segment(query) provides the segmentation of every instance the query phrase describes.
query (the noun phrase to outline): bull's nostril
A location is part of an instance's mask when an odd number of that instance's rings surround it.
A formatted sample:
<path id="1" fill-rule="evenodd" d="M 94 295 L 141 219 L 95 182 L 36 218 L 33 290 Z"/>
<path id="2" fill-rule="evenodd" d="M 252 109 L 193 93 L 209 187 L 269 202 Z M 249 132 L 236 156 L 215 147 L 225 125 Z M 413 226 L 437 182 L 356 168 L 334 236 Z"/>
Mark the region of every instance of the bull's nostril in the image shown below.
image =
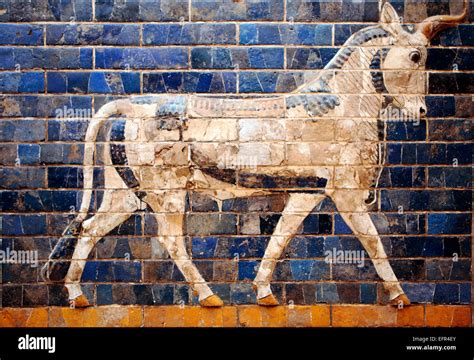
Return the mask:
<path id="1" fill-rule="evenodd" d="M 426 109 L 424 107 L 420 107 L 419 111 L 421 115 L 424 115 L 426 113 Z"/>

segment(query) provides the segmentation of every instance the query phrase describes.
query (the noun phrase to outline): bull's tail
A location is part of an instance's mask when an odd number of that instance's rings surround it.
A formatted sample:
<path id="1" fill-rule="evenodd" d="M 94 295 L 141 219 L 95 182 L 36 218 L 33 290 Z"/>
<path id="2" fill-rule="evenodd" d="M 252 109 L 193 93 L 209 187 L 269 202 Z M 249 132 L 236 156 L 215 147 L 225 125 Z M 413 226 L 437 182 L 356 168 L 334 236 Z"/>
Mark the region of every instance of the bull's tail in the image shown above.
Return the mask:
<path id="1" fill-rule="evenodd" d="M 78 215 L 68 226 L 64 231 L 61 238 L 54 248 L 48 260 L 41 270 L 42 279 L 57 282 L 61 282 L 67 274 L 77 241 L 83 222 L 86 218 L 90 207 L 93 189 L 94 157 L 97 136 L 100 129 L 106 120 L 114 115 L 126 112 L 125 106 L 128 102 L 125 100 L 117 100 L 109 103 L 101 107 L 93 117 L 88 127 L 85 138 L 84 161 L 84 168 L 83 172 L 84 182 L 84 187 L 81 205 Z"/>

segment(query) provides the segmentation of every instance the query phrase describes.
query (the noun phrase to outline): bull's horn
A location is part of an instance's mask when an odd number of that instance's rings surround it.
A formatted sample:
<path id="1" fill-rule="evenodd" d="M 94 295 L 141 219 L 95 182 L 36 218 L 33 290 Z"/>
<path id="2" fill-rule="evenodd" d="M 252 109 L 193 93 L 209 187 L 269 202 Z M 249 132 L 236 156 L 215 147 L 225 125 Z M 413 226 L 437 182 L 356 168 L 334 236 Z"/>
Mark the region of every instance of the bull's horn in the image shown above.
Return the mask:
<path id="1" fill-rule="evenodd" d="M 468 14 L 468 0 L 464 0 L 464 9 L 462 14 L 456 16 L 446 15 L 433 16 L 426 19 L 417 26 L 417 31 L 423 34 L 427 39 L 431 39 L 439 32 L 447 28 L 455 26 L 464 21 Z"/>

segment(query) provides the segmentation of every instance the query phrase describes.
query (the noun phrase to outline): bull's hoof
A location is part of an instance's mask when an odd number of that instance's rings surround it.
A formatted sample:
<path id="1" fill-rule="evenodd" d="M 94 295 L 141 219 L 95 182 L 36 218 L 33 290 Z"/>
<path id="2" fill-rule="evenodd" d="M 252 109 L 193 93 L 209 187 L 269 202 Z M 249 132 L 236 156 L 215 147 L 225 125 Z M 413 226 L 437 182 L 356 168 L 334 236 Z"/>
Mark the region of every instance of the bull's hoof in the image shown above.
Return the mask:
<path id="1" fill-rule="evenodd" d="M 410 305 L 411 303 L 407 296 L 405 294 L 401 294 L 397 296 L 397 297 L 390 301 L 390 304 L 394 306 L 397 306 L 402 307 Z"/>
<path id="2" fill-rule="evenodd" d="M 278 301 L 273 294 L 270 294 L 266 296 L 257 300 L 257 304 L 261 306 L 266 306 L 268 307 L 280 305 Z"/>
<path id="3" fill-rule="evenodd" d="M 223 301 L 216 295 L 214 294 L 204 299 L 199 301 L 200 305 L 204 307 L 221 307 L 224 305 Z"/>
<path id="4" fill-rule="evenodd" d="M 74 308 L 83 308 L 90 307 L 91 305 L 86 297 L 82 294 L 76 298 L 72 299 L 69 300 L 70 306 Z"/>

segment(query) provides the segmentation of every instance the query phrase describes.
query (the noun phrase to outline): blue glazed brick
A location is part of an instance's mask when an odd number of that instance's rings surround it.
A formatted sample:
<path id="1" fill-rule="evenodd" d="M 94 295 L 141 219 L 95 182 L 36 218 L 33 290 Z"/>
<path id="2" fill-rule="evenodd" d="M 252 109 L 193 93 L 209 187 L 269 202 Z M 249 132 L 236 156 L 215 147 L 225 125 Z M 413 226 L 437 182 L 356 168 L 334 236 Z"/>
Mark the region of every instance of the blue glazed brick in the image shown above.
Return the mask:
<path id="1" fill-rule="evenodd" d="M 247 45 L 263 44 L 284 45 L 332 45 L 332 25 L 294 24 L 290 25 L 288 24 L 240 24 L 240 44 Z"/>
<path id="2" fill-rule="evenodd" d="M 45 187 L 45 168 L 32 168 L 4 168 L 0 169 L 0 188 L 16 189 L 27 188 L 38 188 Z"/>
<path id="3" fill-rule="evenodd" d="M 82 164 L 83 162 L 84 144 L 41 144 L 41 149 L 40 162 L 42 165 L 57 164 L 61 165 L 64 164 Z"/>
<path id="4" fill-rule="evenodd" d="M 284 53 L 283 48 L 215 48 L 195 48 L 191 50 L 191 60 L 193 68 L 204 68 L 221 69 L 240 68 L 269 69 L 273 68 L 278 69 L 282 69 L 284 64 Z"/>
<path id="5" fill-rule="evenodd" d="M 458 119 L 450 120 L 429 120 L 429 136 L 430 140 L 452 140 L 450 141 L 459 140 L 472 140 L 473 136 L 471 128 L 472 124 L 470 120 Z"/>
<path id="6" fill-rule="evenodd" d="M 334 48 L 287 48 L 287 60 L 288 68 L 293 69 L 321 69 L 325 67 L 328 63 L 337 53 L 338 49 Z"/>
<path id="7" fill-rule="evenodd" d="M 387 140 L 400 140 L 417 141 L 426 140 L 426 121 L 421 121 L 418 123 L 411 122 L 407 122 L 387 121 Z"/>
<path id="8" fill-rule="evenodd" d="M 416 164 L 441 164 L 446 163 L 447 159 L 446 157 L 447 153 L 446 152 L 447 148 L 452 145 L 438 144 L 431 144 L 424 143 L 420 144 L 416 144 L 416 149 L 414 154 L 416 155 Z M 406 162 L 411 162 L 412 157 L 413 153 L 412 152 Z M 412 150 L 409 147 L 413 144 L 408 144 L 408 146 L 404 146 L 405 150 L 406 149 Z"/>
<path id="9" fill-rule="evenodd" d="M 23 117 L 53 117 L 66 118 L 70 117 L 74 118 L 86 116 L 91 116 L 92 99 L 87 96 L 4 96 L 2 100 L 10 102 L 11 106 L 0 108 L 0 117 L 20 116 Z"/>
<path id="10" fill-rule="evenodd" d="M 336 214 L 334 217 L 334 234 L 352 234 L 352 231 L 347 225 L 339 214 Z"/>
<path id="11" fill-rule="evenodd" d="M 470 304 L 471 302 L 471 283 L 464 283 L 459 285 L 460 287 L 460 299 L 459 299 L 461 304 Z"/>
<path id="12" fill-rule="evenodd" d="M 330 268 L 329 263 L 319 260 L 290 260 L 291 275 L 291 279 L 296 281 L 319 280 L 329 279 L 330 273 Z"/>
<path id="13" fill-rule="evenodd" d="M 34 268 L 29 264 L 19 264 L 12 263 L 8 264 L 2 264 L 2 284 L 13 283 L 19 284 L 26 283 L 33 283 L 37 281 L 37 276 L 38 276 L 36 268 Z"/>
<path id="14" fill-rule="evenodd" d="M 373 213 L 371 217 L 380 234 L 420 234 L 424 233 L 425 229 L 425 215 L 411 214 L 395 214 L 387 213 L 389 214 Z"/>
<path id="15" fill-rule="evenodd" d="M 218 245 L 216 252 L 218 254 L 222 254 L 222 257 L 235 258 L 233 259 L 242 258 L 247 258 L 254 257 L 259 258 L 263 257 L 264 252 L 267 246 L 269 239 L 268 237 L 236 237 L 232 238 L 226 238 L 225 242 L 221 241 L 222 238 L 219 240 Z"/>
<path id="16" fill-rule="evenodd" d="M 92 12 L 92 0 L 80 0 L 58 1 L 32 0 L 26 1 L 10 1 L 2 2 L 3 7 L 6 11 L 0 15 L 0 21 L 4 22 L 37 21 L 69 21 L 73 20 L 78 21 L 88 21 L 92 20 L 91 16 Z"/>
<path id="17" fill-rule="evenodd" d="M 0 49 L 0 69 L 32 69 L 36 68 L 45 69 L 88 69 L 92 68 L 92 49 L 88 48 L 43 48 L 39 47 L 35 48 L 18 48 L 4 47 Z"/>
<path id="18" fill-rule="evenodd" d="M 377 301 L 377 288 L 376 284 L 370 283 L 364 283 L 360 284 L 360 292 L 361 300 L 360 298 L 361 303 L 366 304 L 375 304 Z"/>
<path id="19" fill-rule="evenodd" d="M 140 93 L 140 77 L 139 73 L 129 72 L 122 72 L 124 73 L 114 72 L 107 73 L 101 72 L 69 72 L 65 73 L 55 72 L 48 72 L 48 92 L 53 93 L 116 93 L 121 94 Z"/>
<path id="20" fill-rule="evenodd" d="M 292 278 L 293 280 L 300 281 L 309 280 L 313 267 L 314 260 L 290 260 L 289 263 L 290 263 Z"/>
<path id="21" fill-rule="evenodd" d="M 367 27 L 367 25 L 357 24 L 336 24 L 334 30 L 334 45 L 342 45 L 348 40 L 351 35 L 360 30 L 366 27 Z"/>
<path id="22" fill-rule="evenodd" d="M 285 290 L 285 304 L 302 305 L 308 305 L 316 303 L 316 284 L 304 284 L 292 283 L 284 284 Z"/>
<path id="23" fill-rule="evenodd" d="M 400 207 L 405 211 L 468 211 L 471 207 L 469 192 L 456 190 L 446 191 L 439 190 L 433 191 L 420 191 L 398 190 L 383 190 L 381 193 L 381 207 L 382 211 L 396 211 L 400 209 Z"/>
<path id="24" fill-rule="evenodd" d="M 16 24 L 0 24 L 0 44 L 5 45 L 42 45 L 43 41 L 43 27 L 38 25 Z"/>
<path id="25" fill-rule="evenodd" d="M 435 290 L 433 299 L 433 303 L 438 304 L 454 304 L 459 303 L 459 284 L 440 283 L 435 284 Z"/>
<path id="26" fill-rule="evenodd" d="M 185 304 L 189 303 L 189 290 L 187 286 L 172 284 L 157 284 L 152 286 L 153 303 L 159 305 L 170 305 Z"/>
<path id="27" fill-rule="evenodd" d="M 80 198 L 80 194 L 75 191 L 38 191 L 36 196 L 35 192 L 27 193 L 25 195 L 25 203 L 31 207 L 36 206 L 37 211 L 69 211 L 72 209 L 78 209 L 78 201 Z"/>
<path id="28" fill-rule="evenodd" d="M 0 159 L 0 165 L 19 165 L 19 160 L 18 155 L 17 148 L 16 144 L 0 144 L 0 150 L 2 154 L 2 156 Z"/>
<path id="29" fill-rule="evenodd" d="M 373 1 L 345 1 L 339 2 L 315 0 L 288 0 L 287 5 L 287 20 L 300 21 L 332 21 L 373 22 L 377 22 L 379 19 L 377 2 Z"/>
<path id="30" fill-rule="evenodd" d="M 108 235 L 111 236 L 134 235 L 142 235 L 143 231 L 142 230 L 142 218 L 143 217 L 138 214 L 134 215 L 111 231 Z"/>
<path id="31" fill-rule="evenodd" d="M 48 123 L 48 141 L 83 141 L 84 139 L 88 124 L 88 121 L 84 120 L 49 120 Z"/>
<path id="32" fill-rule="evenodd" d="M 136 261 L 87 261 L 81 280 L 84 281 L 89 281 L 104 282 L 108 281 L 121 282 L 139 282 L 141 279 L 141 263 Z"/>
<path id="33" fill-rule="evenodd" d="M 332 265 L 332 279 L 335 280 L 353 281 L 360 280 L 377 280 L 378 278 L 373 265 L 369 262 L 366 263 L 365 260 L 360 259 L 360 254 L 365 254 L 361 256 L 367 256 L 364 251 L 358 254 L 353 252 L 354 263 L 346 264 L 336 263 Z"/>
<path id="34" fill-rule="evenodd" d="M 425 280 L 426 276 L 425 275 L 425 260 L 413 260 L 397 259 L 390 262 L 396 275 L 398 279 L 402 280 L 413 281 L 420 281 Z"/>
<path id="35" fill-rule="evenodd" d="M 29 235 L 41 235 L 46 233 L 46 215 L 3 215 L 2 218 L 2 231 L 4 235 L 18 235 L 22 236 Z"/>
<path id="36" fill-rule="evenodd" d="M 267 20 L 283 20 L 284 6 L 283 4 L 284 0 L 261 0 L 257 1 L 249 0 L 244 0 L 239 2 L 207 0 L 194 0 L 192 3 L 192 21 L 213 20 Z"/>
<path id="37" fill-rule="evenodd" d="M 404 291 L 409 298 L 411 302 L 416 303 L 432 303 L 433 301 L 435 290 L 435 284 L 431 283 L 402 283 L 401 285 Z"/>
<path id="38" fill-rule="evenodd" d="M 162 73 L 143 73 L 143 92 L 146 93 L 236 93 L 237 77 L 235 73 L 231 72 L 166 72 Z"/>
<path id="39" fill-rule="evenodd" d="M 447 151 L 446 155 L 448 164 L 457 165 L 468 165 L 473 163 L 472 153 L 473 147 L 472 143 L 457 143 L 455 144 L 449 144 L 445 147 L 447 147 Z"/>
<path id="40" fill-rule="evenodd" d="M 77 198 L 76 196 L 77 192 L 71 191 L 54 191 L 43 190 L 39 191 L 21 191 L 23 192 L 15 191 L 5 191 L 0 194 L 3 202 L 3 206 L 2 210 L 7 211 L 23 212 L 46 211 L 69 211 L 71 207 L 76 208 L 77 206 Z"/>
<path id="41" fill-rule="evenodd" d="M 451 49 L 429 48 L 428 51 L 428 56 L 426 64 L 426 69 L 437 70 L 472 70 L 474 67 L 474 50 L 470 49 Z"/>
<path id="42" fill-rule="evenodd" d="M 46 121 L 42 120 L 5 120 L 0 121 L 0 141 L 5 142 L 10 142 L 23 141 L 27 142 L 42 141 L 45 139 L 45 131 Z"/>
<path id="43" fill-rule="evenodd" d="M 154 1 L 144 0 L 139 0 L 124 2 L 116 2 L 105 0 L 93 0 L 95 3 L 95 19 L 98 21 L 128 21 L 132 22 L 137 21 L 175 21 L 188 18 L 188 0 L 158 0 Z"/>
<path id="44" fill-rule="evenodd" d="M 148 261 L 144 263 L 144 280 L 152 282 L 165 282 L 167 281 L 180 282 L 184 281 L 184 277 L 173 261 L 154 261 L 152 262 Z"/>
<path id="45" fill-rule="evenodd" d="M 239 261 L 238 264 L 238 279 L 241 280 L 253 280 L 255 277 L 257 273 L 259 265 L 259 261 Z"/>
<path id="46" fill-rule="evenodd" d="M 40 146 L 35 144 L 19 144 L 18 147 L 18 157 L 20 160 L 20 164 L 30 165 L 33 164 L 37 164 L 39 163 L 40 155 Z"/>
<path id="47" fill-rule="evenodd" d="M 324 242 L 325 239 L 322 237 L 308 236 L 295 236 L 290 242 L 285 251 L 285 256 L 288 258 L 306 258 L 319 257 L 323 256 Z"/>
<path id="48" fill-rule="evenodd" d="M 214 257 L 216 249 L 218 238 L 214 237 L 192 237 L 192 253 L 193 257 L 204 258 L 210 258 Z"/>
<path id="49" fill-rule="evenodd" d="M 474 76 L 469 73 L 429 73 L 429 88 L 428 93 L 433 94 L 466 94 L 474 92 L 474 85 L 472 85 L 474 81 Z"/>
<path id="50" fill-rule="evenodd" d="M 402 164 L 411 165 L 415 164 L 430 165 L 437 165 L 441 164 L 454 165 L 459 164 L 459 165 L 471 163 L 470 153 L 472 146 L 471 144 L 445 144 L 439 143 L 433 144 L 425 143 L 413 144 L 415 143 L 395 144 L 390 144 L 386 145 L 388 149 L 389 163 L 394 164 Z"/>
<path id="51" fill-rule="evenodd" d="M 431 187 L 438 187 L 471 188 L 472 184 L 472 169 L 469 167 L 454 167 L 428 167 L 428 185 Z"/>
<path id="52" fill-rule="evenodd" d="M 307 216 L 303 222 L 303 226 L 302 233 L 305 234 L 330 234 L 332 231 L 332 220 L 331 215 L 327 214 L 311 214 Z"/>
<path id="53" fill-rule="evenodd" d="M 459 259 L 459 258 L 455 261 L 452 259 L 437 259 L 431 260 L 426 262 L 426 268 L 427 280 L 462 280 L 469 281 L 471 278 L 471 268 L 470 259 Z"/>
<path id="54" fill-rule="evenodd" d="M 414 237 L 405 237 L 406 247 L 406 256 L 423 256 L 427 257 L 432 256 L 444 256 L 444 249 L 443 238 L 439 237 L 424 237 L 420 238 Z M 404 256 L 403 252 L 401 255 Z"/>
<path id="55" fill-rule="evenodd" d="M 341 249 L 344 250 L 355 250 L 360 252 L 365 250 L 364 249 L 361 243 L 358 238 L 351 236 L 342 236 L 340 237 L 339 237 L 341 245 Z"/>
<path id="56" fill-rule="evenodd" d="M 428 214 L 428 234 L 469 234 L 471 225 L 471 218 L 470 214 L 444 213 L 446 214 Z"/>
<path id="57" fill-rule="evenodd" d="M 214 214 L 210 215 L 206 214 L 188 214 L 186 217 L 186 221 L 188 234 L 200 234 L 204 235 L 225 234 L 236 234 L 237 228 L 237 218 L 235 214 Z"/>
<path id="58" fill-rule="evenodd" d="M 386 149 L 387 147 L 387 151 L 388 163 L 391 164 L 401 164 L 402 160 L 402 144 L 387 144 Z"/>
<path id="59" fill-rule="evenodd" d="M 319 303 L 337 303 L 340 301 L 339 296 L 337 289 L 337 287 L 335 283 L 320 283 L 316 285 L 316 301 Z"/>
<path id="60" fill-rule="evenodd" d="M 79 188 L 82 184 L 82 170 L 76 167 L 48 167 L 48 186 L 51 188 Z"/>
<path id="61" fill-rule="evenodd" d="M 454 46 L 474 46 L 474 32 L 473 25 L 461 24 L 456 27 L 448 29 L 437 34 L 431 41 L 431 45 Z"/>
<path id="62" fill-rule="evenodd" d="M 47 25 L 46 32 L 46 43 L 49 45 L 140 45 L 140 30 L 138 25 L 112 24 L 98 25 L 80 24 L 82 25 L 72 24 L 56 24 L 52 25 Z"/>
<path id="63" fill-rule="evenodd" d="M 174 68 L 178 69 L 187 67 L 188 63 L 187 49 L 175 47 L 177 48 L 155 48 L 151 49 L 139 48 L 104 48 L 96 50 L 96 64 L 97 68 L 128 69 L 161 69 Z"/>
<path id="64" fill-rule="evenodd" d="M 208 44 L 212 45 L 225 44 L 236 44 L 236 24 L 210 24 L 186 23 L 184 24 L 145 24 L 143 27 L 143 41 L 144 45 L 197 45 Z"/>
<path id="65" fill-rule="evenodd" d="M 455 116 L 456 111 L 455 104 L 455 98 L 451 96 L 426 96 L 425 99 L 428 111 L 427 112 L 427 116 L 432 117 L 444 117 Z"/>
<path id="66" fill-rule="evenodd" d="M 284 92 L 290 92 L 294 90 L 303 83 L 302 73 L 276 72 L 265 72 L 262 71 L 258 72 L 239 72 L 239 92 L 244 93 L 261 93 Z"/>
<path id="67" fill-rule="evenodd" d="M 113 297 L 112 293 L 113 291 L 112 289 L 113 285 L 111 284 L 98 284 L 96 289 L 97 297 L 97 305 L 105 305 L 112 304 L 113 302 Z"/>
<path id="68" fill-rule="evenodd" d="M 422 187 L 426 185 L 425 174 L 425 169 L 422 167 L 385 167 L 383 171 L 379 181 L 379 188 L 390 187 L 396 188 L 413 187 Z"/>
<path id="69" fill-rule="evenodd" d="M 230 302 L 233 304 L 251 304 L 256 302 L 256 295 L 252 288 L 251 284 L 238 283 L 234 283 L 230 285 Z"/>
<path id="70" fill-rule="evenodd" d="M 27 72 L 23 73 L 17 72 L 2 72 L 0 75 L 0 91 L 4 93 L 15 92 L 21 93 L 24 92 L 33 93 L 44 92 L 44 74 L 40 72 Z"/>

